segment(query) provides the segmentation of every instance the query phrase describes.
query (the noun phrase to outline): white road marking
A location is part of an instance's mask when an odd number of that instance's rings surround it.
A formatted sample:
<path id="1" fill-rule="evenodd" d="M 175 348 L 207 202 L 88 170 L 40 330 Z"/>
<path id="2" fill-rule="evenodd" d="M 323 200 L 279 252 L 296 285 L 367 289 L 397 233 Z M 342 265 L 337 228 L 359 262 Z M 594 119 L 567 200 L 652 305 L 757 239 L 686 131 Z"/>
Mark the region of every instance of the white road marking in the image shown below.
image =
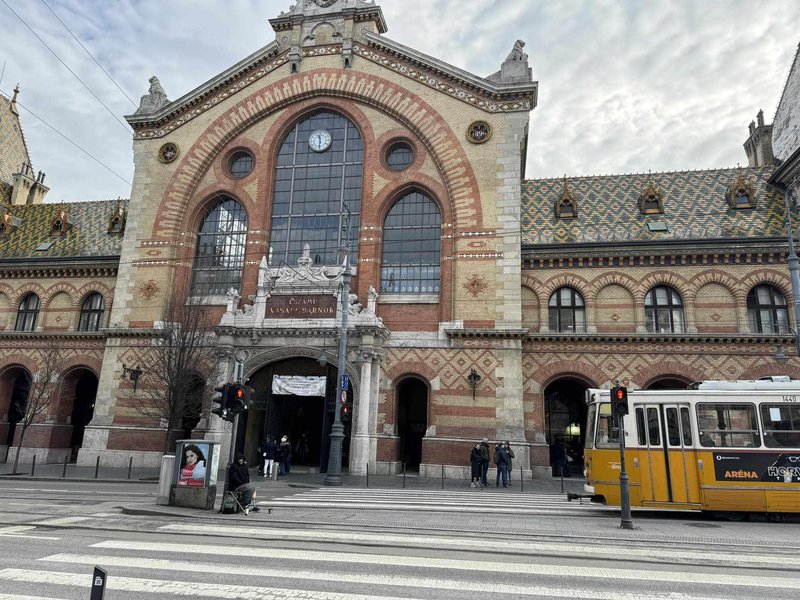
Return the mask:
<path id="1" fill-rule="evenodd" d="M 531 542 L 525 543 L 498 544 L 497 549 L 509 550 L 509 546 L 521 553 L 530 553 L 617 558 L 622 555 L 629 559 L 649 558 L 658 562 L 664 562 L 666 558 L 677 559 L 681 561 L 694 560 L 705 563 L 718 560 L 728 566 L 735 565 L 783 566 L 787 559 L 791 560 L 794 554 L 774 555 L 736 555 L 731 553 L 701 552 L 666 550 L 660 547 L 647 548 L 612 548 L 564 543 Z M 418 566 L 408 561 L 415 560 L 405 556 L 383 555 L 323 551 L 233 546 L 226 546 L 225 555 L 235 556 L 330 562 L 363 563 L 374 564 L 376 556 L 381 556 L 382 564 Z M 95 548 L 150 552 L 164 552 L 174 554 L 206 554 L 214 556 L 219 554 L 219 545 L 141 542 L 122 540 L 110 540 L 91 545 Z M 475 569 L 469 563 L 462 560 L 452 560 L 425 558 L 426 566 L 453 569 Z M 514 564 L 503 555 L 499 566 Z M 482 552 L 490 552 L 494 550 L 481 542 Z M 503 568 L 487 567 L 487 570 L 503 572 Z M 474 550 L 475 542 L 469 541 L 468 547 Z M 426 548 L 433 548 L 434 544 L 428 544 Z M 786 568 L 794 569 L 790 563 Z"/>
<path id="2" fill-rule="evenodd" d="M 336 571 L 335 581 L 342 583 L 403 587 L 419 587 L 427 589 L 446 589 L 488 594 L 525 595 L 531 590 L 528 586 L 505 584 L 497 582 L 484 583 L 429 577 L 416 577 L 405 574 L 400 575 L 369 573 L 365 575 Z M 621 580 L 643 582 L 687 583 L 688 574 L 684 572 L 660 571 L 655 570 L 603 568 L 598 567 L 518 563 L 514 565 L 516 574 L 569 578 Z M 240 575 L 246 577 L 279 577 L 285 579 L 312 581 L 326 581 L 330 576 L 330 572 L 319 570 L 292 570 L 224 564 L 192 562 L 192 568 L 194 572 Z M 797 589 L 797 582 L 792 578 L 748 576 L 728 574 L 691 573 L 695 584 L 737 587 L 755 587 L 773 589 Z M 134 557 L 124 557 L 124 567 L 186 573 L 187 562 Z M 63 553 L 40 558 L 39 561 L 86 565 L 108 565 L 107 560 L 119 564 L 120 557 Z M 501 572 L 506 574 L 510 570 L 501 563 L 484 564 L 476 560 L 472 571 Z M 431 560 L 426 556 L 409 560 L 407 566 L 425 568 Z M 381 564 L 381 557 L 376 556 L 373 564 Z"/>
<path id="3" fill-rule="evenodd" d="M 3 491 L 14 491 L 35 492 L 54 493 L 85 494 L 94 496 L 97 495 L 113 495 L 136 496 L 151 496 L 156 494 L 149 492 L 136 492 L 118 491 L 96 490 L 53 489 L 41 488 L 14 488 L 2 487 Z"/>
<path id="4" fill-rule="evenodd" d="M 35 522 L 34 525 L 47 526 L 55 526 L 68 525 L 80 522 L 83 522 L 91 519 L 91 517 L 74 516 L 72 517 L 64 517 L 51 519 L 40 521 Z"/>
<path id="5" fill-rule="evenodd" d="M 0 600 L 64 600 L 62 599 L 54 598 L 38 596 L 32 596 L 28 594 L 23 595 L 9 594 L 4 593 L 0 592 Z"/>
<path id="6" fill-rule="evenodd" d="M 28 532 L 35 530 L 36 526 L 11 526 L 0 528 L 0 537 L 22 537 L 32 539 L 60 540 L 60 537 L 46 536 L 32 535 Z"/>
<path id="7" fill-rule="evenodd" d="M 151 579 L 109 576 L 106 585 L 106 590 L 134 592 L 142 594 L 170 594 L 185 597 L 242 600 L 300 600 L 375 600 L 376 596 L 347 593 L 294 590 L 267 587 L 202 583 L 187 581 L 167 581 Z M 19 569 L 2 569 L 0 573 L 0 580 L 81 587 L 87 588 L 92 579 L 86 575 L 49 571 L 38 571 Z M 416 600 L 409 597 L 398 597 L 380 596 L 380 600 Z"/>

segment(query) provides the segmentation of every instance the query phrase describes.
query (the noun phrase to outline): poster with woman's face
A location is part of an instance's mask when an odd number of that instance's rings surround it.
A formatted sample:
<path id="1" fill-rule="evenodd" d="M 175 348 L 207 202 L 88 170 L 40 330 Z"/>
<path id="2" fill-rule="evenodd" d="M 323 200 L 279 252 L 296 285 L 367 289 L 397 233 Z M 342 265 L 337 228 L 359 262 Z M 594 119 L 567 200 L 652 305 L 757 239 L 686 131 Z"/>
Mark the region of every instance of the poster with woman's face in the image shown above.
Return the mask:
<path id="1" fill-rule="evenodd" d="M 202 487 L 206 486 L 207 463 L 207 459 L 209 452 L 209 445 L 201 443 L 187 443 L 182 446 L 180 459 L 181 464 L 177 486 Z"/>

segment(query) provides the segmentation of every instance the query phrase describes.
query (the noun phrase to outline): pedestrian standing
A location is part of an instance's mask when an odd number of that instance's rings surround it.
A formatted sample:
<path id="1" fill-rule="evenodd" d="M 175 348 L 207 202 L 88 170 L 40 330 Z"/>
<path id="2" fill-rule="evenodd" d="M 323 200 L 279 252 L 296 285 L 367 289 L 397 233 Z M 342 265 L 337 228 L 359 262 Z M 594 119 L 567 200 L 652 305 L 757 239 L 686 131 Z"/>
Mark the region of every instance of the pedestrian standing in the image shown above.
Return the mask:
<path id="1" fill-rule="evenodd" d="M 504 489 L 507 487 L 507 471 L 508 457 L 502 442 L 498 442 L 495 449 L 494 458 L 494 462 L 497 467 L 496 487 L 500 486 L 501 478 Z"/>
<path id="2" fill-rule="evenodd" d="M 273 469 L 275 468 L 275 461 L 278 449 L 277 443 L 275 441 L 271 436 L 267 436 L 264 446 L 263 456 L 264 460 L 264 477 L 271 477 Z"/>
<path id="3" fill-rule="evenodd" d="M 510 446 L 510 442 L 506 441 L 504 444 L 504 448 L 506 452 L 507 458 L 507 485 L 510 487 L 512 484 L 512 474 L 513 460 L 515 457 L 513 450 Z"/>
<path id="4" fill-rule="evenodd" d="M 279 475 L 288 475 L 290 468 L 292 449 L 291 444 L 285 434 L 281 439 L 281 441 L 278 450 L 279 462 L 280 460 L 279 471 Z"/>
<path id="5" fill-rule="evenodd" d="M 483 438 L 480 445 L 481 457 L 481 483 L 484 488 L 488 485 L 487 478 L 490 456 L 490 450 L 488 438 Z"/>
<path id="6" fill-rule="evenodd" d="M 470 452 L 471 472 L 471 486 L 473 489 L 482 485 L 482 475 L 481 452 L 481 448 L 479 443 L 476 443 Z"/>

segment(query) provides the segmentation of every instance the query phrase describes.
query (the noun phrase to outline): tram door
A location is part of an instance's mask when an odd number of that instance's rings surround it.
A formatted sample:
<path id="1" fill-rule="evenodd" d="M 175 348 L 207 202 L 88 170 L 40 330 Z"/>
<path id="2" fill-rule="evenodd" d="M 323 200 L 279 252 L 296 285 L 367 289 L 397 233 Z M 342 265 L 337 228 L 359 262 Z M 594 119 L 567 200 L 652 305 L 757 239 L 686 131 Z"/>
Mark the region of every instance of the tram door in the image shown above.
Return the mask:
<path id="1" fill-rule="evenodd" d="M 640 461 L 645 462 L 640 467 L 649 472 L 649 482 L 642 481 L 642 498 L 646 498 L 649 492 L 651 502 L 699 503 L 699 487 L 698 483 L 695 451 L 692 445 L 691 415 L 689 405 L 670 404 L 668 405 L 647 405 L 637 408 L 637 424 L 643 431 L 646 443 L 646 456 L 640 455 Z"/>

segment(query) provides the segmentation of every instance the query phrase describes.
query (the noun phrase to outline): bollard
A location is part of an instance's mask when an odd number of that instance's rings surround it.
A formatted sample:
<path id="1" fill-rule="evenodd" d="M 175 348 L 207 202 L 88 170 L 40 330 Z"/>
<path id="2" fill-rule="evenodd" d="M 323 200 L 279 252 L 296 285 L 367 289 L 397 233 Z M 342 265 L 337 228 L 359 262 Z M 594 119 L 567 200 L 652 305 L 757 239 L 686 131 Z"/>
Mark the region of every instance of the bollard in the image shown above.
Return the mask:
<path id="1" fill-rule="evenodd" d="M 103 600 L 106 583 L 106 571 L 98 567 L 95 567 L 92 579 L 92 584 L 90 594 L 90 600 Z"/>
<path id="2" fill-rule="evenodd" d="M 33 477 L 34 475 L 36 463 L 36 454 L 33 455 L 31 470 L 30 476 Z"/>
<path id="3" fill-rule="evenodd" d="M 97 479 L 98 477 L 100 460 L 100 456 L 98 454 L 96 461 L 95 473 L 94 478 Z"/>
<path id="4" fill-rule="evenodd" d="M 520 469 L 520 474 L 519 478 L 520 484 L 520 492 L 524 492 L 524 469 Z"/>
<path id="5" fill-rule="evenodd" d="M 441 468 L 441 488 L 444 489 L 445 469 L 445 467 L 442 463 Z"/>
<path id="6" fill-rule="evenodd" d="M 366 487 L 369 488 L 369 462 L 367 462 L 366 465 Z"/>
<path id="7" fill-rule="evenodd" d="M 560 472 L 561 492 L 563 495 L 564 491 L 564 465 L 560 466 Z"/>
<path id="8" fill-rule="evenodd" d="M 131 478 L 132 465 L 133 461 L 133 457 L 131 456 L 129 460 L 129 463 L 127 475 L 127 479 L 130 480 Z"/>
<path id="9" fill-rule="evenodd" d="M 405 462 L 402 463 L 403 473 L 403 489 L 405 489 L 406 485 L 406 469 Z"/>
<path id="10" fill-rule="evenodd" d="M 66 456 L 65 455 L 63 466 L 62 475 L 62 479 L 66 477 L 66 473 L 68 457 Z"/>

